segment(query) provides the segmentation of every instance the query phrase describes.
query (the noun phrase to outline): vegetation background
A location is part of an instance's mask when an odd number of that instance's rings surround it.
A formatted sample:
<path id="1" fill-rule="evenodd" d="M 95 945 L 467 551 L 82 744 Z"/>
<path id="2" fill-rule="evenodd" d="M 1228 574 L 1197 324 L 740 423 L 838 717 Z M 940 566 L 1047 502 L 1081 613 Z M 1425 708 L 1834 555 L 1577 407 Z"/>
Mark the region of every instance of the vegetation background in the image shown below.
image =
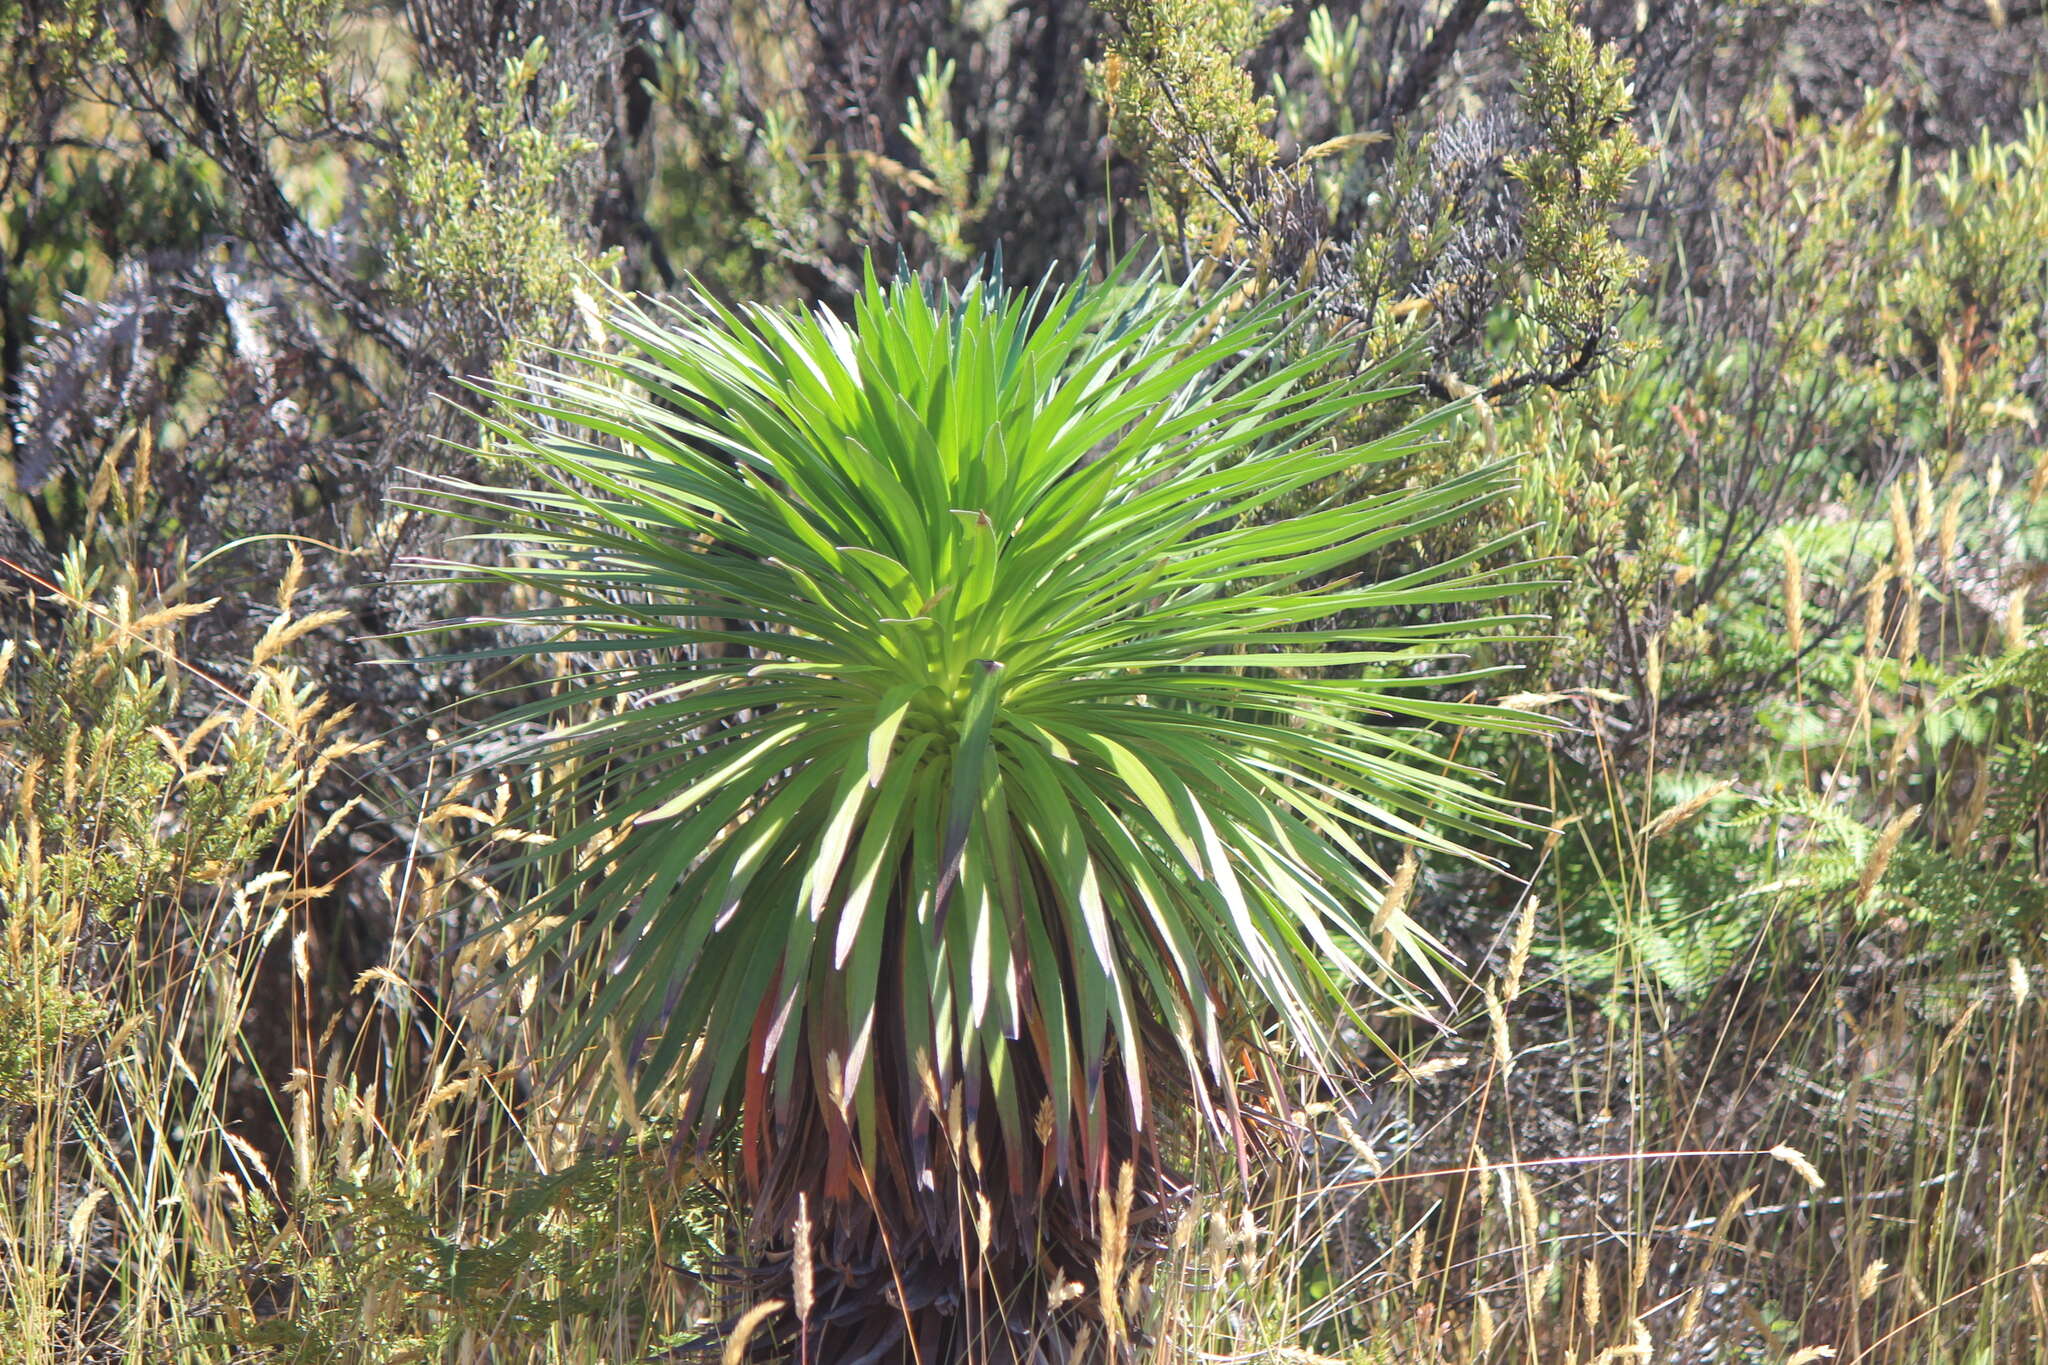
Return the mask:
<path id="1" fill-rule="evenodd" d="M 1523 527 L 1548 566 L 1550 635 L 1496 646 L 1521 672 L 1492 699 L 1570 722 L 1552 734 L 1446 733 L 1445 746 L 1551 816 L 1495 867 L 1425 856 L 1382 906 L 1450 945 L 1459 968 L 1433 1012 L 1373 1016 L 1394 1057 L 1359 1043 L 1355 1091 L 1302 1090 L 1290 1148 L 1255 1170 L 1189 1151 L 1196 1187 L 1167 1244 L 1103 1270 L 1147 1360 L 1994 1362 L 2048 1359 L 2048 1034 L 2040 1027 L 2048 658 L 2039 630 L 2048 494 L 2048 20 L 2028 0 L 1775 3 L 1390 0 L 1285 9 L 1245 0 L 605 3 L 600 0 L 0 0 L 0 635 L 0 1350 L 9 1359 L 637 1360 L 667 1358 L 744 1310 L 727 1154 L 687 1155 L 623 1084 L 572 1085 L 536 1062 L 553 982 L 482 990 L 521 944 L 470 932 L 518 890 L 484 875 L 505 849 L 536 841 L 508 787 L 449 776 L 483 755 L 438 746 L 504 664 L 487 637 L 467 662 L 408 632 L 431 617 L 502 614 L 522 602 L 418 583 L 406 560 L 453 552 L 401 488 L 474 471 L 462 380 L 599 340 L 604 288 L 848 309 L 867 253 L 938 285 L 990 267 L 1019 282 L 1138 248 L 1223 307 L 1287 298 L 1297 356 L 1342 343 L 1362 368 L 1412 350 L 1420 388 L 1359 418 L 1366 441 L 1450 399 L 1469 413 L 1429 452 L 1301 491 L 1302 509 L 1445 480 L 1504 458 L 1522 475 L 1506 500 L 1403 551 L 1450 559 Z"/>

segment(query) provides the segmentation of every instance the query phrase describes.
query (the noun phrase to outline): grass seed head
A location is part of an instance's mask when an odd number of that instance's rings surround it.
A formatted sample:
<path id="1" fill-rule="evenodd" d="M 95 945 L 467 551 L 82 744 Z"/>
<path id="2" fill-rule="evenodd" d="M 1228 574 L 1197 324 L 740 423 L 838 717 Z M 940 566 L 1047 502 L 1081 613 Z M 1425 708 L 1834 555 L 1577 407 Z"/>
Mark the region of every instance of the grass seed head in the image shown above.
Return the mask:
<path id="1" fill-rule="evenodd" d="M 1767 1154 L 1789 1166 L 1806 1181 L 1813 1190 L 1825 1189 L 1825 1182 L 1817 1169 L 1807 1157 L 1796 1149 L 1786 1144 L 1779 1144 L 1771 1149 Z"/>
<path id="2" fill-rule="evenodd" d="M 1854 897 L 1854 903 L 1860 906 L 1868 901 L 1882 878 L 1903 834 L 1917 819 L 1923 807 L 1917 804 L 1889 822 L 1880 833 L 1869 854 L 1859 880 Z"/>

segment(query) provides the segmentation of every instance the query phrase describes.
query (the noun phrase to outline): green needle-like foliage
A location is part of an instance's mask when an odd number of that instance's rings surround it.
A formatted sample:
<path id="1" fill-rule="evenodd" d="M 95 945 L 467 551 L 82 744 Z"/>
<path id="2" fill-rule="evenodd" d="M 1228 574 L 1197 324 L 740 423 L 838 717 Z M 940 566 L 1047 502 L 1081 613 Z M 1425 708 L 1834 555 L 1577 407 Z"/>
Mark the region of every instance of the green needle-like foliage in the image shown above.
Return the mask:
<path id="1" fill-rule="evenodd" d="M 678 1095 L 686 1127 L 707 1138 L 736 1127 L 762 1237 L 786 1239 L 805 1194 L 834 1275 L 803 1323 L 811 1359 L 893 1358 L 907 1322 L 922 1360 L 1064 1358 L 1080 1302 L 1047 1309 L 1046 1284 L 1093 1281 L 1098 1215 L 1128 1162 L 1142 1202 L 1159 1198 L 1158 1137 L 1201 1115 L 1230 1140 L 1249 1141 L 1237 1090 L 1280 1039 L 1310 1066 L 1335 1064 L 1334 1013 L 1356 986 L 1399 995 L 1405 966 L 1430 963 L 1433 945 L 1404 919 L 1373 925 L 1388 843 L 1436 846 L 1505 818 L 1478 785 L 1419 741 L 1423 728 L 1538 724 L 1522 714 L 1430 697 L 1481 676 L 1453 662 L 1489 626 L 1464 609 L 1511 589 L 1470 567 L 1496 547 L 1376 583 L 1345 576 L 1363 557 L 1464 514 L 1504 485 L 1500 468 L 1319 511 L 1281 515 L 1290 493 L 1416 447 L 1421 426 L 1348 449 L 1334 435 L 1361 405 L 1398 393 L 1383 374 L 1330 381 L 1332 354 L 1278 359 L 1275 310 L 1219 318 L 1140 271 L 1097 286 L 1013 293 L 978 283 L 957 298 L 870 277 L 850 319 L 772 310 L 615 311 L 619 351 L 502 394 L 501 446 L 534 486 L 451 489 L 451 501 L 516 548 L 509 568 L 467 569 L 543 590 L 518 654 L 608 660 L 496 720 L 525 756 L 583 819 L 529 865 L 579 866 L 522 909 L 547 921 L 525 965 L 582 972 L 591 1003 L 560 1038 L 572 1052 L 616 1030 L 640 1065 L 646 1095 Z"/>

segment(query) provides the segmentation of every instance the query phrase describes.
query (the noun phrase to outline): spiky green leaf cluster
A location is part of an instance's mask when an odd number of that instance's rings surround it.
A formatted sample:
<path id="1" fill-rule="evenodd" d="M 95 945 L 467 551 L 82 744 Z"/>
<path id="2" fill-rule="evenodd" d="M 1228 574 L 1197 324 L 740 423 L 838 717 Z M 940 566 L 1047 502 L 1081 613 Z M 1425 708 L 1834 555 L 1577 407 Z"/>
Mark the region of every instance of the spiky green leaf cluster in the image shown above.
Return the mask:
<path id="1" fill-rule="evenodd" d="M 1352 982 L 1395 990 L 1380 934 L 1423 961 L 1430 947 L 1418 929 L 1368 923 L 1384 883 L 1375 841 L 1430 844 L 1501 821 L 1498 804 L 1417 740 L 1422 726 L 1537 726 L 1519 713 L 1429 697 L 1418 684 L 1467 692 L 1484 670 L 1427 664 L 1463 649 L 1485 625 L 1429 619 L 1511 590 L 1461 559 L 1374 583 L 1344 576 L 1364 555 L 1459 516 L 1503 486 L 1499 467 L 1310 514 L 1262 516 L 1310 482 L 1413 449 L 1422 427 L 1347 449 L 1327 432 L 1361 405 L 1398 392 L 1383 375 L 1328 381 L 1328 353 L 1270 366 L 1275 310 L 1220 323 L 1143 273 L 1102 286 L 1012 293 L 977 283 L 956 299 L 869 277 L 851 319 L 769 310 L 615 311 L 619 355 L 585 358 L 603 378 L 539 372 L 503 397 L 502 450 L 535 487 L 453 487 L 449 498 L 513 546 L 512 567 L 483 570 L 553 598 L 520 617 L 531 641 L 507 652 L 602 661 L 493 723 L 509 735 L 577 714 L 519 751 L 593 812 L 534 861 L 597 844 L 606 850 L 525 908 L 559 920 L 526 960 L 588 971 L 595 1002 L 567 1043 L 624 1023 L 645 1042 L 650 1084 L 675 1074 L 700 1121 L 787 1103 L 802 1076 L 873 1143 L 877 1051 L 888 1050 L 921 1080 L 903 1102 L 941 1118 L 957 1084 L 990 1103 L 1013 1141 L 1039 1120 L 1014 1083 L 1019 1055 L 1034 1054 L 1061 1152 L 1116 1067 L 1142 1124 L 1148 1055 L 1177 1051 L 1198 1096 L 1228 1084 L 1230 1030 L 1270 1009 L 1312 1050 L 1325 1045 L 1330 1007 Z"/>

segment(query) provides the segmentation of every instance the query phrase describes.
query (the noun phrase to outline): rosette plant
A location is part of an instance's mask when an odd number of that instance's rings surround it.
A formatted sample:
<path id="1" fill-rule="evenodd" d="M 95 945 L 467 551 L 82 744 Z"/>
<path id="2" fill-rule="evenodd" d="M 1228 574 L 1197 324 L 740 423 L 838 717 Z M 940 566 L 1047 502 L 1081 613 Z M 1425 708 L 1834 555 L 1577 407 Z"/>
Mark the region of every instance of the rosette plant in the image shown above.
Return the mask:
<path id="1" fill-rule="evenodd" d="M 1398 393 L 1384 373 L 1331 380 L 1331 352 L 1282 359 L 1280 311 L 1222 312 L 1138 269 L 1097 286 L 950 292 L 869 277 L 848 318 L 768 308 L 614 306 L 615 348 L 498 391 L 492 450 L 524 476 L 516 484 L 447 488 L 450 504 L 512 546 L 493 574 L 527 589 L 514 656 L 567 652 L 580 662 L 546 693 L 495 718 L 546 800 L 573 803 L 581 822 L 527 859 L 574 867 L 522 908 L 536 929 L 522 970 L 582 974 L 588 1006 L 559 1024 L 565 1055 L 618 1039 L 644 1093 L 698 1142 L 728 1142 L 763 1275 L 808 1272 L 765 1337 L 808 1361 L 1067 1361 L 1085 1322 L 1096 1353 L 1135 1325 L 1096 1292 L 1103 1218 L 1167 1228 L 1176 1144 L 1196 1124 L 1243 1148 L 1275 1107 L 1246 1089 L 1340 1061 L 1340 1012 L 1428 966 L 1434 946 L 1404 917 L 1374 924 L 1390 849 L 1449 845 L 1505 816 L 1422 732 L 1535 721 L 1463 700 L 1479 673 L 1456 662 L 1490 626 L 1469 608 L 1512 587 L 1475 569 L 1479 554 L 1370 582 L 1348 574 L 1468 510 L 1503 486 L 1499 468 L 1314 509 L 1304 491 L 1417 447 L 1422 426 L 1347 447 L 1360 408 Z"/>

